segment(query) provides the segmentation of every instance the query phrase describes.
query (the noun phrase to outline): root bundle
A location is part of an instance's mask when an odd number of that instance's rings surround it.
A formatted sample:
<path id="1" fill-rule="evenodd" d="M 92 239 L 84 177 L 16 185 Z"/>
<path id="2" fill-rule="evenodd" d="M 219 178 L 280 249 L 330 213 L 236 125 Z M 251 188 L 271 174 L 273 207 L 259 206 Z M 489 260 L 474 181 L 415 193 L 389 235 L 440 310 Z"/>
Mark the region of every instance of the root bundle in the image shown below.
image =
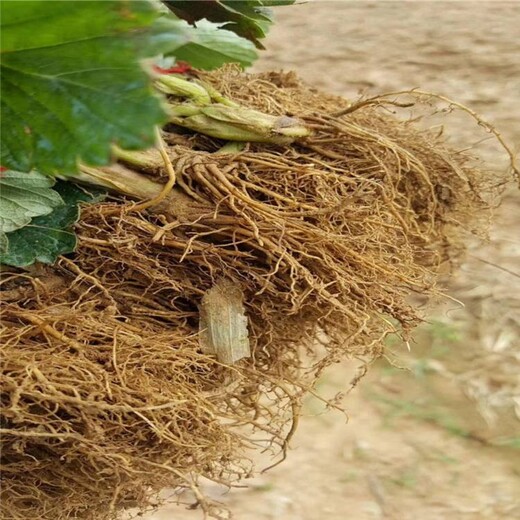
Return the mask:
<path id="1" fill-rule="evenodd" d="M 116 519 L 125 507 L 149 505 L 157 492 L 166 487 L 192 487 L 202 506 L 212 513 L 195 486 L 200 476 L 231 485 L 252 473 L 247 450 L 258 446 L 284 449 L 298 415 L 299 403 L 326 365 L 349 356 L 367 363 L 381 354 L 384 337 L 399 330 L 404 335 L 421 320 L 410 296 L 434 294 L 440 267 L 460 252 L 463 233 L 478 231 L 491 189 L 483 174 L 470 166 L 469 158 L 446 147 L 439 137 L 410 121 L 403 121 L 368 103 L 355 109 L 343 99 L 325 95 L 303 86 L 292 74 L 243 75 L 229 69 L 204 76 L 204 80 L 242 105 L 276 115 L 297 116 L 314 131 L 312 136 L 290 146 L 251 144 L 242 153 L 217 153 L 222 141 L 169 126 L 163 134 L 178 182 L 169 196 L 153 209 L 136 211 L 135 203 L 121 196 L 84 208 L 78 226 L 79 251 L 51 267 L 3 273 L 2 430 L 2 463 L 4 519 Z M 228 367 L 202 351 L 199 340 L 199 308 L 204 294 L 222 278 L 237 284 L 243 292 L 252 356 Z M 123 158 L 111 170 L 131 174 L 133 169 L 161 183 L 167 177 L 159 155 L 149 154 Z"/>

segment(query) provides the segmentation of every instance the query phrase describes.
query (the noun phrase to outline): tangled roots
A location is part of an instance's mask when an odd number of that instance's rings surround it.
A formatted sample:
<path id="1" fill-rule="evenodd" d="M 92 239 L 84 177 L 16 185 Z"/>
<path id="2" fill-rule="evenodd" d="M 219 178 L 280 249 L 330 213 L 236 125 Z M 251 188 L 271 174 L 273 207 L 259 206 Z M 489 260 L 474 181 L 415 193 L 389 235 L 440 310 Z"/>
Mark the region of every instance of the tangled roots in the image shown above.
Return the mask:
<path id="1" fill-rule="evenodd" d="M 195 486 L 200 476 L 231 485 L 253 471 L 246 452 L 256 446 L 285 449 L 288 435 L 293 432 L 300 401 L 326 365 L 348 356 L 370 361 L 381 354 L 383 338 L 398 329 L 404 334 L 420 321 L 409 296 L 434 294 L 440 266 L 459 252 L 461 232 L 478 230 L 490 188 L 464 155 L 449 149 L 434 135 L 366 103 L 340 117 L 330 115 L 349 106 L 345 100 L 320 94 L 300 84 L 292 75 L 268 74 L 249 77 L 227 70 L 207 75 L 205 79 L 242 104 L 272 113 L 298 116 L 314 129 L 313 137 L 292 146 L 276 147 L 256 144 L 236 155 L 212 153 L 223 143 L 168 127 L 165 135 L 179 181 L 167 200 L 154 211 L 133 211 L 134 203 L 120 198 L 83 208 L 77 228 L 81 243 L 74 257 L 28 272 L 5 272 L 3 284 L 2 426 L 3 448 L 3 505 L 6 519 L 116 519 L 123 507 L 146 506 L 160 489 L 192 487 L 202 506 L 212 513 Z M 199 349 L 199 306 L 204 293 L 223 277 L 240 285 L 244 295 L 252 356 L 228 367 Z M 152 155 L 142 170 L 151 177 L 164 177 L 160 161 Z"/>

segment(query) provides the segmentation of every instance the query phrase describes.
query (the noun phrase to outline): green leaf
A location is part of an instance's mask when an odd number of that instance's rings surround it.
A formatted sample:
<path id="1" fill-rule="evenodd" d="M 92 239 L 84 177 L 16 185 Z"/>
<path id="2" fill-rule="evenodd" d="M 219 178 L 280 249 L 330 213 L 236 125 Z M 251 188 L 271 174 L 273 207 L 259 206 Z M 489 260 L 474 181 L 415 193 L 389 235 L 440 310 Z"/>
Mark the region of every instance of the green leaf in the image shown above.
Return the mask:
<path id="1" fill-rule="evenodd" d="M 7 235 L 3 232 L 0 231 L 0 255 L 6 254 L 8 250 L 8 240 Z"/>
<path id="2" fill-rule="evenodd" d="M 21 171 L 36 169 L 46 175 L 76 170 L 79 161 L 94 165 L 109 163 L 111 143 L 127 149 L 146 148 L 154 144 L 154 126 L 166 122 L 165 111 L 152 89 L 150 79 L 137 59 L 154 56 L 161 50 L 168 50 L 182 43 L 182 37 L 171 31 L 171 25 L 164 21 L 152 25 L 158 14 L 152 3 L 145 1 L 80 1 L 72 2 L 36 0 L 22 1 L 2 0 L 1 5 L 1 107 L 3 118 L 1 136 L 1 165 Z"/>
<path id="3" fill-rule="evenodd" d="M 254 45 L 247 40 L 238 36 L 233 32 L 221 29 L 218 25 L 205 20 L 198 22 L 196 28 L 191 27 L 185 22 L 178 20 L 184 27 L 185 34 L 190 41 L 178 47 L 167 55 L 174 56 L 178 60 L 186 61 L 196 68 L 211 70 L 219 67 L 226 63 L 238 63 L 245 67 L 249 66 L 258 58 Z"/>
<path id="4" fill-rule="evenodd" d="M 86 202 L 91 203 L 101 200 L 104 194 L 91 188 L 87 190 L 69 182 L 58 181 L 55 188 L 61 197 L 64 203 L 49 214 L 34 218 L 27 226 L 7 234 L 8 244 L 8 249 L 0 254 L 0 263 L 18 267 L 22 267 L 30 265 L 37 261 L 47 263 L 54 263 L 59 255 L 73 252 L 76 247 L 76 237 L 73 230 L 73 224 L 79 219 L 79 202 Z"/>
<path id="5" fill-rule="evenodd" d="M 197 1 L 163 0 L 164 4 L 180 18 L 185 20 L 192 24 L 200 20 L 205 19 L 211 22 L 227 24 L 222 27 L 253 42 L 257 48 L 264 49 L 259 40 L 265 37 L 268 29 L 273 22 L 271 11 L 267 7 L 292 4 L 294 0 L 201 0 Z"/>
<path id="6" fill-rule="evenodd" d="M 49 214 L 58 206 L 63 204 L 63 201 L 58 193 L 53 190 L 54 180 L 36 172 L 26 173 L 8 170 L 0 173 L 0 233 L 6 233 L 11 232 L 28 224 L 33 217 Z"/>

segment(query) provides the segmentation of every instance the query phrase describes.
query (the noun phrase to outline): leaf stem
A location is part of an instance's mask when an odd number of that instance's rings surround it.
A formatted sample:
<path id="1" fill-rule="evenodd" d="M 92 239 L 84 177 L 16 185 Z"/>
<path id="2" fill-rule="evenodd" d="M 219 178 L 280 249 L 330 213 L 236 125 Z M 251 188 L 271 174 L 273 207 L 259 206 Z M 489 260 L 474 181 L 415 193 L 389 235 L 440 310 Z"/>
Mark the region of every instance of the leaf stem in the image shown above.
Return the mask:
<path id="1" fill-rule="evenodd" d="M 146 150 L 124 150 L 118 147 L 114 146 L 112 151 L 114 155 L 118 160 L 122 160 L 123 162 L 140 169 L 147 170 L 159 167 L 163 165 L 163 161 L 160 156 L 154 148 Z"/>
<path id="2" fill-rule="evenodd" d="M 286 116 L 273 116 L 251 109 L 240 107 L 234 107 L 215 103 L 207 106 L 183 105 L 170 105 L 170 122 L 193 131 L 221 139 L 235 141 L 269 143 L 282 145 L 291 143 L 296 139 L 310 136 L 312 131 L 298 119 Z"/>
<path id="3" fill-rule="evenodd" d="M 155 84 L 158 89 L 164 93 L 173 95 L 178 97 L 191 99 L 193 103 L 201 106 L 210 104 L 212 101 L 211 97 L 207 90 L 201 85 L 191 81 L 182 78 L 176 75 L 162 75 L 156 80 Z"/>

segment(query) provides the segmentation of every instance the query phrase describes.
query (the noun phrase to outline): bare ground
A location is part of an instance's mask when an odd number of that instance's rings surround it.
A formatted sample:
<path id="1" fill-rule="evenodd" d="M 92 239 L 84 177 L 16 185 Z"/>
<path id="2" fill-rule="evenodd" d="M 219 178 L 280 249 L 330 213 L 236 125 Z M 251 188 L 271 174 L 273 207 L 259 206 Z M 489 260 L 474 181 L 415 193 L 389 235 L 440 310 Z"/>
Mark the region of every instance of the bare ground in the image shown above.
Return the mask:
<path id="1" fill-rule="evenodd" d="M 210 484 L 204 490 L 227 505 L 237 520 L 395 519 L 399 520 L 520 519 L 520 339 L 519 191 L 511 188 L 497 214 L 488 244 L 475 244 L 462 268 L 448 286 L 447 295 L 456 300 L 446 300 L 418 333 L 410 355 L 402 344 L 389 345 L 399 363 L 410 370 L 399 370 L 382 361 L 344 401 L 350 424 L 339 412 L 325 411 L 318 399 L 310 398 L 286 462 L 246 483 L 248 488 L 226 491 Z M 520 140 L 520 5 L 516 2 L 339 2 L 320 1 L 279 9 L 278 23 L 267 41 L 268 50 L 255 69 L 293 69 L 314 86 L 349 97 L 417 87 L 446 95 L 466 104 L 493 122 L 518 151 Z M 346 363 L 327 373 L 318 389 L 325 397 L 347 388 L 355 365 Z M 188 520 L 202 518 L 200 511 L 187 509 L 185 505 L 170 505 L 144 518 L 148 520 Z M 479 139 L 469 119 L 455 117 L 451 126 L 454 144 L 464 146 Z M 492 172 L 505 168 L 504 156 L 487 140 L 478 146 Z M 186 494 L 182 500 L 193 503 L 193 498 Z M 259 459 L 260 468 L 270 461 Z"/>

